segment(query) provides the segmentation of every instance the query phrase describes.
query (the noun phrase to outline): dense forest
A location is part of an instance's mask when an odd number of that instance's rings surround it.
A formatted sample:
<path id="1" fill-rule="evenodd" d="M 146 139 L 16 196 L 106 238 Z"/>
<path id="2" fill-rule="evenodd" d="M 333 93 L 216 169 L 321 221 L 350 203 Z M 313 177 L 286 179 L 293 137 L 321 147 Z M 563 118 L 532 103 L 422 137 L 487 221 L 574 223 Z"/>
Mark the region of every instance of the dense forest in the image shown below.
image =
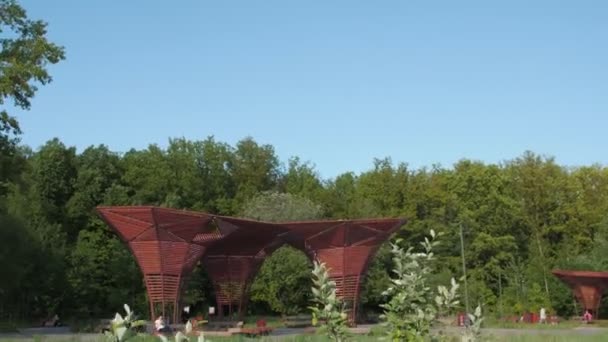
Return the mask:
<path id="1" fill-rule="evenodd" d="M 608 168 L 596 165 L 572 168 L 559 165 L 554 159 L 529 152 L 497 165 L 464 159 L 450 167 L 411 168 L 405 163 L 393 163 L 389 158 L 374 160 L 369 169 L 359 174 L 350 172 L 322 180 L 312 164 L 296 158 L 280 160 L 271 145 L 258 144 L 253 138 L 244 138 L 233 146 L 210 137 L 203 140 L 171 139 L 165 149 L 151 144 L 147 149 L 116 153 L 103 146 L 92 146 L 80 152 L 55 138 L 34 151 L 20 142 L 21 131 L 17 119 L 5 109 L 0 114 L 0 311 L 1 320 L 33 320 L 57 313 L 64 317 L 106 317 L 128 302 L 140 312 L 147 312 L 145 293 L 139 271 L 127 248 L 93 211 L 97 205 L 155 205 L 267 220 L 333 218 L 404 217 L 410 221 L 396 234 L 407 245 L 417 246 L 420 239 L 432 229 L 445 233 L 438 255 L 442 259 L 434 273 L 434 282 L 444 283 L 453 276 L 462 277 L 460 233 L 462 229 L 470 303 L 483 305 L 487 314 L 508 315 L 545 306 L 563 316 L 578 310 L 569 290 L 549 273 L 554 268 L 607 270 L 608 234 Z M 64 60 L 64 50 L 46 39 L 46 23 L 28 19 L 24 10 L 13 0 L 0 0 L 0 26 L 7 37 L 2 39 L 0 55 L 0 106 L 27 110 L 38 86 L 52 81 L 46 67 Z M 251 289 L 251 313 L 291 314 L 307 309 L 311 266 L 302 253 L 284 246 L 265 262 Z M 378 311 L 393 263 L 388 248 L 381 248 L 370 267 L 362 294 L 363 312 Z M 184 299 L 198 310 L 213 304 L 212 290 L 204 270 L 197 267 Z M 349 161 L 336 156 L 336 161 L 348 165 Z"/>
<path id="2" fill-rule="evenodd" d="M 139 272 L 127 249 L 93 211 L 96 205 L 137 205 L 148 204 L 265 219 L 312 218 L 406 217 L 410 222 L 397 234 L 413 245 L 431 229 L 446 233 L 439 255 L 444 261 L 436 272 L 437 282 L 461 275 L 459 228 L 463 227 L 470 299 L 496 314 L 509 314 L 546 305 L 565 315 L 576 309 L 569 291 L 550 275 L 553 267 L 603 269 L 608 223 L 608 169 L 598 166 L 567 168 L 556 164 L 554 160 L 526 152 L 522 156 L 498 165 L 462 160 L 448 169 L 439 166 L 412 170 L 405 164 L 393 164 L 390 159 L 377 159 L 368 171 L 359 174 L 345 173 L 329 180 L 320 178 L 312 165 L 294 157 L 282 164 L 271 145 L 261 145 L 249 137 L 232 146 L 210 137 L 200 142 L 173 138 L 166 149 L 151 144 L 147 149 L 116 153 L 103 146 L 91 146 L 81 153 L 55 139 L 33 152 L 23 145 L 16 149 L 11 162 L 18 170 L 3 189 L 0 254 L 3 266 L 0 278 L 2 314 L 17 317 L 40 317 L 56 311 L 65 315 L 102 316 L 114 310 L 124 302 L 133 303 L 145 312 L 145 295 Z M 286 247 L 266 262 L 252 289 L 252 311 L 260 313 L 291 313 L 306 309 L 310 267 L 303 255 Z M 362 303 L 371 311 L 383 300 L 381 293 L 386 288 L 391 265 L 390 255 L 384 248 L 378 254 L 367 276 Z M 186 297 L 190 303 L 212 304 L 211 289 L 203 270 L 197 269 Z"/>

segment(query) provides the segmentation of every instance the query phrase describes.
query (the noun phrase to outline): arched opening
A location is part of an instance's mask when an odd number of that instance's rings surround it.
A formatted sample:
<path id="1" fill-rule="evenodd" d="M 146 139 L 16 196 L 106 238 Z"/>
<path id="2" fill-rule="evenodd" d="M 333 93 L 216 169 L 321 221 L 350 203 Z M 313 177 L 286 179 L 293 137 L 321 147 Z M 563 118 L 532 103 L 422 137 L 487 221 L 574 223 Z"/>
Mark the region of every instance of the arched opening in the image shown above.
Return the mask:
<path id="1" fill-rule="evenodd" d="M 267 257 L 283 244 L 282 235 L 286 233 L 286 229 L 282 226 L 254 221 L 225 217 L 217 217 L 216 219 L 220 227 L 233 227 L 232 232 L 209 248 L 203 259 L 203 264 L 211 279 L 214 287 L 217 309 L 216 320 L 222 320 L 243 319 L 249 302 L 249 289 L 259 269 Z"/>
<path id="2" fill-rule="evenodd" d="M 254 279 L 250 290 L 251 306 L 251 313 L 258 315 L 280 314 L 284 320 L 288 317 L 301 315 L 307 313 L 307 308 L 310 304 L 310 298 L 312 263 L 305 253 L 289 245 L 283 245 L 266 258 Z"/>
<path id="3" fill-rule="evenodd" d="M 378 219 L 376 220 L 353 220 L 319 221 L 283 223 L 289 230 L 288 240 L 295 247 L 306 252 L 311 257 L 326 265 L 331 279 L 336 282 L 336 293 L 346 304 L 351 325 L 356 325 L 357 312 L 362 278 L 366 273 L 370 259 L 384 242 L 406 222 L 402 219 Z"/>

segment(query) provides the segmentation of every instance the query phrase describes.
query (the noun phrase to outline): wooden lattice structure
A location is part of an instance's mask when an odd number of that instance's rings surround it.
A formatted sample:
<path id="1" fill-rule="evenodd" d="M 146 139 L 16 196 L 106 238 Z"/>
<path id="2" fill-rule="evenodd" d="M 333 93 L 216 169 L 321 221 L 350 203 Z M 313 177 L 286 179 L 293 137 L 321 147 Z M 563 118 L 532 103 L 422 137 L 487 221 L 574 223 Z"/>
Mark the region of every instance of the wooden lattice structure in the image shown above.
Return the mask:
<path id="1" fill-rule="evenodd" d="M 576 271 L 554 270 L 552 273 L 570 287 L 576 299 L 582 306 L 584 310 L 589 310 L 597 317 L 603 293 L 608 287 L 608 272 Z"/>
<path id="2" fill-rule="evenodd" d="M 282 223 L 291 232 L 287 237 L 290 244 L 306 253 L 311 259 L 324 263 L 329 270 L 330 276 L 336 283 L 337 293 L 347 304 L 350 322 L 355 323 L 361 282 L 368 267 L 370 259 L 381 245 L 385 241 L 405 223 L 405 219 L 378 219 L 374 220 L 346 220 Z"/>
<path id="3" fill-rule="evenodd" d="M 98 207 L 98 211 L 103 220 L 116 231 L 132 252 L 144 276 L 152 318 L 160 314 L 171 317 L 176 323 L 180 309 L 180 298 L 185 282 L 195 266 L 201 259 L 214 284 L 219 316 L 236 312 L 242 317 L 248 301 L 248 289 L 265 258 L 285 242 L 303 251 L 312 259 L 325 263 L 330 271 L 330 275 L 336 283 L 338 295 L 348 303 L 351 322 L 355 320 L 361 281 L 367 269 L 370 260 L 382 243 L 405 223 L 404 219 L 353 220 L 291 222 L 274 224 L 188 211 L 146 206 L 127 206 L 123 207 Z"/>
<path id="4" fill-rule="evenodd" d="M 257 272 L 267 256 L 283 244 L 282 238 L 287 231 L 284 227 L 268 223 L 225 217 L 222 217 L 217 219 L 223 225 L 234 226 L 235 232 L 219 241 L 209 248 L 203 260 L 204 267 L 210 276 L 214 285 L 219 317 L 236 313 L 240 319 L 244 316 L 249 297 L 248 290 Z"/>
<path id="5" fill-rule="evenodd" d="M 230 227 L 224 229 L 214 223 L 214 217 L 203 213 L 152 207 L 99 207 L 98 211 L 100 215 L 109 226 L 113 228 L 128 246 L 135 258 L 143 274 L 149 300 L 151 319 L 161 314 L 165 317 L 168 313 L 175 323 L 178 318 L 182 288 L 187 278 L 210 244 L 231 232 Z"/>

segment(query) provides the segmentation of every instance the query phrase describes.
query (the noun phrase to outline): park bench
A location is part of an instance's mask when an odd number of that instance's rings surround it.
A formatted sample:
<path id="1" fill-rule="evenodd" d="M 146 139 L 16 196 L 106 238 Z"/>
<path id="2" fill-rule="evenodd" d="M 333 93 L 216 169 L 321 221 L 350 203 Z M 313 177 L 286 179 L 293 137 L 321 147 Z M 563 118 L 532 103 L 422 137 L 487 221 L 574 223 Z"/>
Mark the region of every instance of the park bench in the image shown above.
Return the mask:
<path id="1" fill-rule="evenodd" d="M 41 325 L 43 327 L 57 327 L 62 325 L 59 319 L 58 315 L 54 315 L 53 317 L 43 321 Z"/>

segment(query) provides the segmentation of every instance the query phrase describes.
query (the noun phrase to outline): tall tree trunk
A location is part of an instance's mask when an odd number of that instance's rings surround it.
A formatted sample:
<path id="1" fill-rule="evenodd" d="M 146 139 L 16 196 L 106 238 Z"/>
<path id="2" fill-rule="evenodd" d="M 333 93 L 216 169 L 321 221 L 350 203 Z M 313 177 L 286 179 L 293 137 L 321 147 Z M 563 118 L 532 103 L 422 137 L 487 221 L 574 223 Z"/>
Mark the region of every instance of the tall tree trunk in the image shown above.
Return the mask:
<path id="1" fill-rule="evenodd" d="M 548 279 L 547 279 L 545 259 L 540 238 L 538 230 L 535 235 L 536 235 L 536 240 L 541 260 L 541 264 L 545 289 L 547 296 L 548 298 L 550 294 L 549 295 Z"/>

